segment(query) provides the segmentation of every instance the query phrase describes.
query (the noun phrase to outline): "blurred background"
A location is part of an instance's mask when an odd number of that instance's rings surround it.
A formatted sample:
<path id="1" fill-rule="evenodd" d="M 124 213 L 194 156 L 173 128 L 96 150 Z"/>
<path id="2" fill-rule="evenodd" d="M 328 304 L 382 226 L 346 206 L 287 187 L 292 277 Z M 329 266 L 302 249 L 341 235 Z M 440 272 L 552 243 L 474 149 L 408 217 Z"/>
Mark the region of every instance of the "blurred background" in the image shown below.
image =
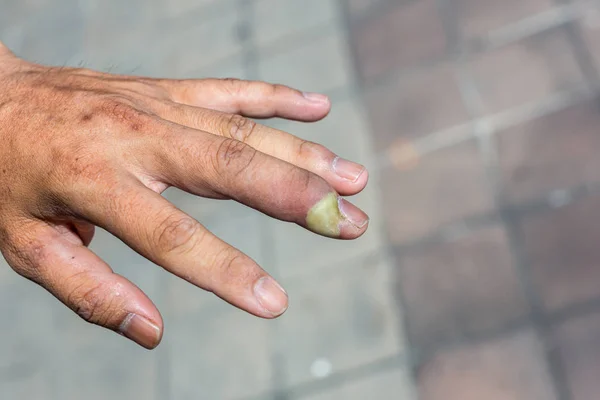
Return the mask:
<path id="1" fill-rule="evenodd" d="M 355 200 L 372 216 L 370 232 L 357 241 L 343 243 L 316 237 L 297 227 L 275 221 L 237 204 L 199 199 L 171 189 L 165 195 L 224 239 L 250 255 L 286 285 L 292 302 L 288 313 L 278 321 L 257 320 L 172 277 L 101 231 L 91 247 L 149 294 L 164 315 L 166 329 L 162 346 L 150 353 L 111 333 L 89 326 L 39 288 L 15 275 L 9 268 L 0 268 L 0 399 L 83 399 L 382 400 L 597 400 L 600 392 L 600 101 L 600 1 L 543 0 L 0 0 L 0 39 L 25 59 L 56 65 L 80 66 L 119 73 L 167 77 L 231 77 L 266 80 L 329 94 L 335 106 L 324 122 L 311 125 L 274 120 L 268 124 L 326 145 L 343 156 L 367 164 L 372 178 L 368 189 Z"/>

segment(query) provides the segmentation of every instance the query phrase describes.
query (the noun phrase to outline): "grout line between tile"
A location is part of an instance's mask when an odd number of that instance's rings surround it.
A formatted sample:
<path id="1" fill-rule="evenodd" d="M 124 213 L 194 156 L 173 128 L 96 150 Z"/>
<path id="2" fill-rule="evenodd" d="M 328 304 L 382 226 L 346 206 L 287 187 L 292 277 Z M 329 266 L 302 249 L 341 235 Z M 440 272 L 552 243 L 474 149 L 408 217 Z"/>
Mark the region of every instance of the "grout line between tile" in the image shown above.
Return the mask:
<path id="1" fill-rule="evenodd" d="M 244 39 L 244 67 L 246 75 L 245 79 L 257 80 L 261 79 L 259 68 L 259 64 L 261 56 L 257 46 L 254 31 L 256 24 L 256 0 L 237 0 L 239 7 L 246 18 L 244 20 L 247 35 Z M 286 367 L 284 357 L 279 351 L 277 338 L 280 331 L 279 326 L 279 321 L 275 320 L 270 326 L 268 331 L 270 347 L 267 351 L 271 366 L 272 377 L 271 380 L 271 394 L 267 395 L 273 400 L 288 400 L 289 396 L 286 390 Z M 276 275 L 278 268 L 275 261 L 275 255 L 271 243 L 273 242 L 272 233 L 270 226 L 265 218 L 259 218 L 260 252 L 260 257 Z"/>
<path id="2" fill-rule="evenodd" d="M 570 89 L 560 92 L 540 101 L 527 104 L 492 115 L 474 119 L 466 123 L 445 129 L 414 140 L 411 145 L 421 158 L 431 153 L 477 138 L 475 126 L 485 126 L 487 130 L 493 127 L 494 132 L 499 134 L 503 131 L 518 125 L 553 113 L 567 108 L 594 97 L 598 92 L 594 91 L 586 84 L 581 84 Z M 376 171 L 391 167 L 395 164 L 387 151 L 381 151 L 376 158 L 379 162 L 374 166 Z M 485 132 L 486 135 L 493 132 Z"/>

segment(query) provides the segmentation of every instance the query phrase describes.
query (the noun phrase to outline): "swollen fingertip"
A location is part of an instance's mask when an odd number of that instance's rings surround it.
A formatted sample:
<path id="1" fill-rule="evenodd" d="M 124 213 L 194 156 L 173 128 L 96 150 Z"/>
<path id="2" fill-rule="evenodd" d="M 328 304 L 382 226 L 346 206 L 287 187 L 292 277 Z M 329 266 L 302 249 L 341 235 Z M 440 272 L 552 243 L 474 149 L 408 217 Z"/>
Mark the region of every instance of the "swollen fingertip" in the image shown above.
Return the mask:
<path id="1" fill-rule="evenodd" d="M 162 331 L 160 327 L 146 318 L 131 312 L 123 321 L 119 328 L 119 333 L 143 347 L 150 350 L 156 348 L 162 339 Z"/>
<path id="2" fill-rule="evenodd" d="M 286 292 L 273 278 L 266 276 L 257 281 L 254 287 L 254 296 L 260 305 L 270 317 L 277 317 L 283 314 L 288 309 L 288 296 Z"/>
<path id="3" fill-rule="evenodd" d="M 351 203 L 342 198 L 336 192 L 331 192 L 309 210 L 306 219 L 307 228 L 314 232 L 327 237 L 336 238 L 355 238 L 364 232 L 369 222 L 369 218 L 367 214 Z"/>

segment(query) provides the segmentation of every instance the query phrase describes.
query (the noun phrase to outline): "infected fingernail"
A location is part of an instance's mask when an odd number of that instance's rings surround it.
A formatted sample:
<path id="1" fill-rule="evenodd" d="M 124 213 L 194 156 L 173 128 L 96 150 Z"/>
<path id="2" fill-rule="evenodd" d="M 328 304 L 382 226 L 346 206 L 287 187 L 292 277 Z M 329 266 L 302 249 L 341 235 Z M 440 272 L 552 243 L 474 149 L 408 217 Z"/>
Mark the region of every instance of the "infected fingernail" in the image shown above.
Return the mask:
<path id="1" fill-rule="evenodd" d="M 284 289 L 271 277 L 263 277 L 254 285 L 254 295 L 261 306 L 268 312 L 274 316 L 278 316 L 282 314 L 286 311 L 288 302 L 288 296 Z"/>
<path id="2" fill-rule="evenodd" d="M 147 319 L 136 314 L 131 313 L 125 318 L 120 327 L 119 332 L 124 336 L 144 347 L 148 349 L 154 349 L 160 342 L 162 335 L 159 327 Z"/>
<path id="3" fill-rule="evenodd" d="M 328 96 L 318 93 L 307 92 L 303 92 L 303 95 L 307 100 L 318 103 L 327 103 L 330 101 L 329 100 Z"/>
<path id="4" fill-rule="evenodd" d="M 339 157 L 336 157 L 333 162 L 333 169 L 336 174 L 344 179 L 348 180 L 352 182 L 356 182 L 363 173 L 365 171 L 365 167 L 361 165 Z"/>
<path id="5" fill-rule="evenodd" d="M 336 193 L 330 193 L 326 196 L 314 206 L 311 209 L 308 213 L 306 218 L 307 226 L 313 232 L 329 237 L 336 238 L 340 236 L 340 223 L 344 218 L 339 209 L 338 202 L 338 197 Z"/>
<path id="6" fill-rule="evenodd" d="M 369 222 L 369 218 L 367 214 L 351 203 L 341 198 L 339 200 L 339 209 L 344 218 L 357 228 L 360 229 L 364 228 Z"/>

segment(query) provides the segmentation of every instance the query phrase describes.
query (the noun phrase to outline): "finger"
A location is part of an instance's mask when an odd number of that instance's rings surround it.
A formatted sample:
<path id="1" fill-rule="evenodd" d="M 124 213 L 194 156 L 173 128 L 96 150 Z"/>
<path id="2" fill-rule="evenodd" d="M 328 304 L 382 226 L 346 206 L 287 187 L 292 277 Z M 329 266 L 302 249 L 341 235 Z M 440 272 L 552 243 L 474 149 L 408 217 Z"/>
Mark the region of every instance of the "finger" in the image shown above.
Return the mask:
<path id="1" fill-rule="evenodd" d="M 16 251 L 8 251 L 7 260 L 17 272 L 41 285 L 85 320 L 91 323 L 110 329 L 149 349 L 155 348 L 161 342 L 163 322 L 159 312 L 151 301 L 139 288 L 122 276 L 115 274 L 107 264 L 84 246 L 75 233 L 65 233 L 41 222 L 28 223 L 26 238 L 12 240 L 11 247 Z"/>
<path id="2" fill-rule="evenodd" d="M 368 173 L 364 166 L 339 157 L 325 147 L 318 144 L 301 139 L 291 134 L 259 124 L 247 118 L 234 114 L 228 114 L 203 108 L 175 104 L 161 103 L 156 105 L 154 111 L 164 119 L 199 130 L 238 140 L 247 144 L 262 152 L 312 172 L 324 178 L 339 193 L 345 196 L 357 194 L 366 187 L 368 180 Z"/>
<path id="3" fill-rule="evenodd" d="M 214 236 L 195 220 L 178 209 L 158 194 L 140 185 L 139 186 L 124 188 L 109 201 L 82 210 L 96 225 L 101 226 L 117 236 L 140 254 L 174 274 L 201 288 L 214 293 L 231 304 L 259 317 L 272 318 L 279 316 L 287 309 L 287 295 L 277 283 L 249 257 Z"/>
<path id="4" fill-rule="evenodd" d="M 207 79 L 203 80 L 161 80 L 159 84 L 170 93 L 174 101 L 183 104 L 217 110 L 233 114 L 239 114 L 253 118 L 268 118 L 277 117 L 300 121 L 311 122 L 320 120 L 327 116 L 331 108 L 331 103 L 327 96 L 319 94 L 302 92 L 283 85 L 273 84 L 257 81 L 247 81 L 235 79 Z"/>
<path id="5" fill-rule="evenodd" d="M 202 193 L 207 186 L 212 190 L 236 200 L 280 220 L 294 222 L 317 233 L 334 238 L 353 239 L 362 235 L 367 228 L 368 216 L 356 207 L 341 198 L 331 185 L 316 174 L 260 152 L 253 148 L 237 140 L 222 137 L 191 129 L 178 128 L 172 130 L 161 138 L 163 142 L 154 151 L 158 159 L 150 162 L 147 158 L 145 168 L 159 180 L 192 193 Z"/>

